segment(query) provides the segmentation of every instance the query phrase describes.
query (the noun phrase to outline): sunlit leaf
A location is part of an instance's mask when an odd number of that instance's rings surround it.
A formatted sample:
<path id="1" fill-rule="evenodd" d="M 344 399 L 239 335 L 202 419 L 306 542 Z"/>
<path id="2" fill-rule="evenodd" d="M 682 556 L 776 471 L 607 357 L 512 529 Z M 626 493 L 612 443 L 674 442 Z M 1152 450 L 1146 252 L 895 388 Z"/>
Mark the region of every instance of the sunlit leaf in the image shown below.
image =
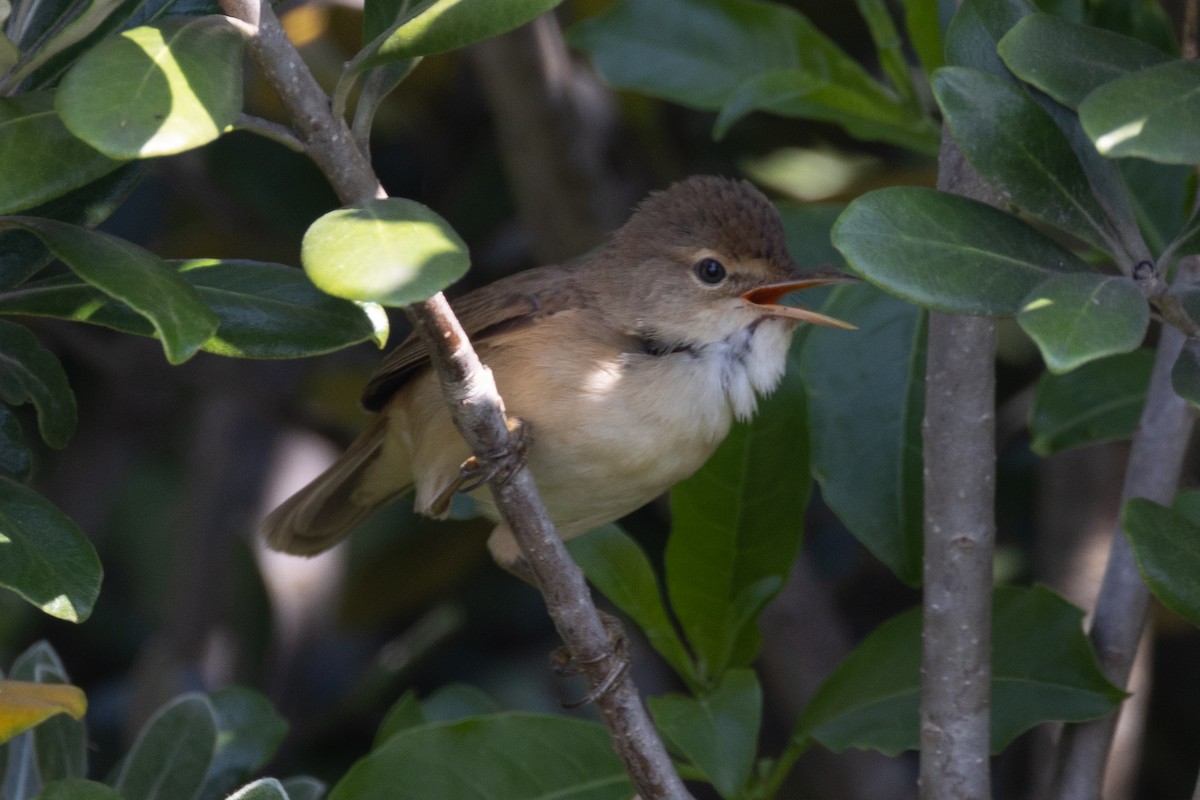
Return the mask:
<path id="1" fill-rule="evenodd" d="M 1037 343 L 1050 370 L 1057 373 L 1067 372 L 1087 362 L 1110 355 L 1132 351 L 1141 344 L 1149 323 L 1149 305 L 1139 289 L 1128 278 L 1090 273 L 1073 273 L 1050 276 L 1028 295 L 1017 317 L 1018 323 Z"/>
<path id="2" fill-rule="evenodd" d="M 1172 61 L 1141 70 L 1103 85 L 1091 93 L 1079 105 L 1079 116 L 1084 128 L 1100 152 L 1110 157 L 1136 156 L 1167 164 L 1194 164 L 1200 162 L 1200 63 L 1193 61 Z"/>
<path id="3" fill-rule="evenodd" d="M 335 297 L 398 306 L 424 301 L 462 276 L 469 266 L 469 257 L 465 243 L 445 220 L 422 204 L 402 198 L 387 198 L 333 211 L 316 220 L 304 235 L 301 260 L 314 285 Z"/>
<path id="4" fill-rule="evenodd" d="M 86 53 L 64 78 L 56 97 L 56 107 L 68 130 L 111 158 L 146 158 L 177 153 L 209 143 L 230 128 L 242 108 L 242 34 L 222 15 L 170 19 L 125 31 L 104 41 Z"/>

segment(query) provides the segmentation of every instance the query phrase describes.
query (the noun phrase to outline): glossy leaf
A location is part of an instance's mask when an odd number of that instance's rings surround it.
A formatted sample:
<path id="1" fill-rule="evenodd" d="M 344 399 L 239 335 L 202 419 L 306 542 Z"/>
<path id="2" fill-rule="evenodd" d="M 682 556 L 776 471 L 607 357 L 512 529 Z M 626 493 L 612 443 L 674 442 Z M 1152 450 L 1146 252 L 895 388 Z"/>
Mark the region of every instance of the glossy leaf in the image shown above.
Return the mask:
<path id="1" fill-rule="evenodd" d="M 245 786 L 228 796 L 228 800 L 291 800 L 281 783 L 273 778 L 263 778 Z"/>
<path id="2" fill-rule="evenodd" d="M 122 162 L 107 157 L 69 132 L 54 110 L 54 95 L 48 92 L 31 92 L 8 98 L 0 97 L 0 173 L 5 177 L 0 183 L 0 212 L 5 214 L 34 207 L 97 179 L 118 168 Z"/>
<path id="3" fill-rule="evenodd" d="M 88 230 L 53 220 L 29 217 L 0 218 L 0 228 L 18 228 L 35 234 L 82 279 L 133 309 L 150 321 L 170 363 L 179 363 L 190 357 L 216 332 L 218 321 L 193 288 L 155 255 L 129 242 L 102 232 Z"/>
<path id="4" fill-rule="evenodd" d="M 1154 358 L 1152 350 L 1142 349 L 1092 362 L 1064 375 L 1044 374 L 1038 380 L 1030 415 L 1031 449 L 1039 455 L 1046 456 L 1076 447 L 1131 438 L 1136 427 L 1144 404 Z"/>
<path id="5" fill-rule="evenodd" d="M 1103 210 L 1093 196 L 1087 178 L 1069 143 L 1051 117 L 1013 82 L 986 72 L 963 67 L 944 67 L 933 76 L 932 89 L 956 143 L 979 173 L 1023 211 L 1107 250 L 1108 240 Z"/>
<path id="6" fill-rule="evenodd" d="M 1110 157 L 1136 156 L 1167 164 L 1194 164 L 1200 162 L 1200 63 L 1192 61 L 1172 61 L 1147 68 L 1105 84 L 1088 95 L 1079 105 L 1079 114 L 1083 127 L 1101 153 Z"/>
<path id="7" fill-rule="evenodd" d="M 673 745 L 694 765 L 699 768 L 721 796 L 727 798 L 735 797 L 749 779 L 755 759 L 762 712 L 762 691 L 755 673 L 749 669 L 735 669 L 727 671 L 718 686 L 709 693 L 699 698 L 679 695 L 646 698 L 656 725 Z"/>
<path id="8" fill-rule="evenodd" d="M 1122 527 L 1132 546 L 1139 570 L 1156 597 L 1165 605 L 1188 620 L 1194 625 L 1200 627 L 1200 526 L 1179 512 L 1159 505 L 1149 500 L 1136 498 L 1126 503 L 1122 513 Z"/>
<path id="9" fill-rule="evenodd" d="M 111 158 L 133 159 L 169 155 L 207 144 L 229 129 L 242 108 L 242 34 L 222 15 L 175 18 L 130 30 L 109 38 L 87 52 L 64 78 L 56 97 L 56 107 L 69 131 Z"/>
<path id="10" fill-rule="evenodd" d="M 67 779 L 47 783 L 35 800 L 123 800 L 120 794 L 112 788 L 102 783 L 81 779 Z"/>
<path id="11" fill-rule="evenodd" d="M 386 316 L 319 291 L 301 270 L 278 264 L 236 260 L 201 259 L 169 263 L 195 291 L 219 321 L 216 333 L 202 344 L 202 350 L 222 355 L 255 358 L 297 358 L 326 353 L 370 339 L 386 341 L 387 328 L 376 328 L 376 319 L 386 324 Z M 93 323 L 129 333 L 152 336 L 155 330 L 147 320 L 124 305 L 72 276 L 60 276 L 23 286 L 20 290 L 0 295 L 0 314 L 49 316 Z"/>
<path id="12" fill-rule="evenodd" d="M 822 498 L 855 536 L 908 585 L 920 585 L 922 569 L 923 490 L 920 428 L 924 411 L 925 315 L 918 309 L 866 286 L 839 287 L 821 312 L 855 323 L 860 330 L 840 337 L 834 330 L 810 329 L 801 350 L 800 371 L 807 389 L 813 477 L 821 484 Z M 849 347 L 858 355 L 846 358 Z"/>
<path id="13" fill-rule="evenodd" d="M 1030 0 L 963 0 L 948 27 L 945 38 L 945 64 L 954 66 L 969 67 L 1007 78 L 1009 73 L 997 53 L 997 46 L 1005 34 L 1023 17 L 1036 11 Z"/>
<path id="14" fill-rule="evenodd" d="M 599 724 L 561 717 L 521 713 L 503 713 L 445 724 L 429 724 L 398 733 L 353 766 L 331 791 L 328 800 L 391 800 L 402 797 L 462 800 L 481 797 L 580 800 L 627 800 L 634 791 L 610 745 L 607 732 Z"/>
<path id="15" fill-rule="evenodd" d="M 1087 362 L 1113 354 L 1129 352 L 1141 345 L 1149 323 L 1149 304 L 1131 279 L 1091 273 L 1074 273 L 1048 277 L 1027 296 L 1017 318 L 1019 324 L 1037 343 L 1050 370 L 1056 373 L 1067 372 Z"/>
<path id="16" fill-rule="evenodd" d="M 378 3 L 382 10 L 391 11 L 392 25 L 369 43 L 355 60 L 354 67 L 359 69 L 380 63 L 443 53 L 504 33 L 530 21 L 558 5 L 563 0 L 510 0 L 500 3 L 490 0 L 435 0 L 424 3 L 394 2 Z M 377 15 L 382 11 L 371 12 Z"/>
<path id="17" fill-rule="evenodd" d="M 265 697 L 249 689 L 233 686 L 211 693 L 209 697 L 215 716 L 217 735 L 217 746 L 202 787 L 197 795 L 200 800 L 221 800 L 239 783 L 266 765 L 283 741 L 288 726 Z"/>
<path id="18" fill-rule="evenodd" d="M 1039 233 L 1015 217 L 974 200 L 919 187 L 896 187 L 870 192 L 851 203 L 833 228 L 833 242 L 845 257 L 850 268 L 886 290 L 906 300 L 931 309 L 966 314 L 1009 316 L 1018 313 L 1027 294 L 1047 277 L 1056 272 L 1090 271 L 1089 266 L 1069 251 Z"/>
<path id="19" fill-rule="evenodd" d="M 1000 587 L 993 594 L 991 752 L 999 753 L 1018 735 L 1040 723 L 1054 720 L 1079 721 L 1101 717 L 1115 710 L 1125 694 L 1105 680 L 1081 625 L 1083 613 L 1047 589 L 1039 586 L 1034 588 Z M 817 692 L 803 714 L 795 735 L 800 738 L 810 737 L 839 752 L 848 748 L 875 749 L 892 756 L 919 746 L 918 710 L 920 687 L 921 631 L 920 608 L 913 608 L 880 625 L 841 664 Z"/>
<path id="20" fill-rule="evenodd" d="M 730 95 L 714 125 L 714 136 L 719 139 L 725 135 L 735 122 L 753 111 L 761 110 L 788 117 L 816 119 L 835 123 L 859 139 L 885 141 L 930 154 L 936 153 L 938 142 L 937 128 L 932 122 L 902 105 L 881 86 L 875 83 L 858 85 L 837 83 L 826 74 L 797 69 L 777 69 L 764 72 L 741 82 Z"/>
<path id="21" fill-rule="evenodd" d="M 333 211 L 314 221 L 304 236 L 301 255 L 305 270 L 316 286 L 335 297 L 398 306 L 424 301 L 451 284 L 465 273 L 469 265 L 467 247 L 448 222 L 423 205 L 403 198 L 387 198 Z"/>
<path id="22" fill-rule="evenodd" d="M 91 543 L 67 517 L 47 500 L 27 487 L 6 478 L 0 479 L 0 585 L 15 592 L 48 614 L 72 622 L 81 622 L 89 616 L 99 591 L 102 572 L 99 560 Z"/>
<path id="23" fill-rule="evenodd" d="M 69 386 L 66 374 L 57 358 L 39 345 L 33 334 L 23 326 L 0 320 L 0 400 L 10 405 L 18 405 L 28 402 L 36 409 L 40 434 L 47 444 L 57 449 L 64 448 L 76 428 L 77 412 L 74 395 Z"/>
<path id="24" fill-rule="evenodd" d="M 87 708 L 87 701 L 81 689 L 70 685 L 9 680 L 0 680 L 0 744 L 58 714 L 67 714 L 76 719 L 82 718 Z"/>
<path id="25" fill-rule="evenodd" d="M 670 617 L 663 599 L 662 590 L 648 558 L 638 543 L 615 525 L 607 525 L 566 542 L 572 556 L 584 571 L 589 581 L 619 609 L 633 619 L 654 648 L 692 689 L 698 688 L 699 681 L 689 656 Z"/>
<path id="26" fill-rule="evenodd" d="M 213 760 L 218 731 L 213 707 L 205 696 L 194 693 L 179 696 L 158 710 L 144 726 L 122 765 L 114 786 L 125 800 L 190 800 L 195 797 Z"/>
<path id="27" fill-rule="evenodd" d="M 98 179 L 27 210 L 28 215 L 56 220 L 93 229 L 110 216 L 128 197 L 141 181 L 147 172 L 145 162 L 128 162 Z M 39 238 L 23 230 L 0 231 L 0 288 L 9 289 L 21 285 L 53 260 L 53 256 Z"/>
<path id="28" fill-rule="evenodd" d="M 1184 346 L 1172 368 L 1171 380 L 1173 389 L 1179 396 L 1193 405 L 1200 407 L 1200 347 L 1195 339 L 1189 338 L 1185 342 Z"/>
<path id="29" fill-rule="evenodd" d="M 1069 108 L 1075 108 L 1095 88 L 1132 72 L 1170 60 L 1170 56 L 1145 42 L 1119 33 L 1069 21 L 1058 16 L 1037 12 L 1021 18 L 999 42 L 999 54 L 1008 68 L 1023 81 L 1034 86 Z"/>
<path id="30" fill-rule="evenodd" d="M 671 492 L 672 529 L 665 551 L 666 582 L 671 607 L 696 658 L 701 679 L 706 683 L 716 682 L 727 668 L 748 665 L 757 654 L 761 638 L 754 618 L 782 586 L 803 536 L 803 518 L 810 490 L 807 434 L 804 424 L 804 397 L 797 370 L 791 369 L 771 397 L 759 401 L 759 411 L 750 423 L 737 423 L 712 457 L 696 474 L 676 485 Z"/>
<path id="31" fill-rule="evenodd" d="M 854 90 L 878 84 L 861 67 L 799 12 L 782 4 L 755 2 L 751 0 L 618 0 L 601 13 L 575 26 L 570 33 L 570 43 L 588 52 L 602 77 L 614 87 L 668 99 L 693 108 L 719 111 L 743 82 L 773 70 L 793 70 L 826 77 L 830 84 Z"/>

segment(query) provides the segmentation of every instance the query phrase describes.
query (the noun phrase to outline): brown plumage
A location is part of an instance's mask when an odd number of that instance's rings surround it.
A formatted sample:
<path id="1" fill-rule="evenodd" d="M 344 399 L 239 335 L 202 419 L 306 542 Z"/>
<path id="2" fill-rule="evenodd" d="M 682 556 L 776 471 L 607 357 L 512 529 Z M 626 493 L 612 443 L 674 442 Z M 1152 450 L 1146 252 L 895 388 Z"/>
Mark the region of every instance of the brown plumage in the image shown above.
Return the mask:
<path id="1" fill-rule="evenodd" d="M 459 298 L 451 304 L 485 364 L 492 369 L 508 413 L 526 422 L 531 438 L 526 459 L 553 520 L 564 537 L 575 536 L 636 509 L 700 467 L 727 432 L 733 418 L 752 414 L 756 395 L 772 390 L 782 375 L 788 343 L 797 321 L 852 327 L 819 314 L 775 304 L 784 291 L 839 280 L 828 276 L 803 279 L 788 256 L 778 216 L 770 202 L 749 183 L 695 176 L 649 196 L 603 247 L 569 265 L 540 268 L 510 276 Z M 441 514 L 469 452 L 452 425 L 422 343 L 412 335 L 387 356 L 364 390 L 363 403 L 378 415 L 333 466 L 273 512 L 262 524 L 269 544 L 276 549 L 310 556 L 336 543 L 383 506 L 415 487 L 418 512 Z M 519 558 L 509 532 L 499 525 L 489 544 L 500 563 L 512 567 Z M 496 518 L 486 487 L 472 493 L 489 516 Z"/>

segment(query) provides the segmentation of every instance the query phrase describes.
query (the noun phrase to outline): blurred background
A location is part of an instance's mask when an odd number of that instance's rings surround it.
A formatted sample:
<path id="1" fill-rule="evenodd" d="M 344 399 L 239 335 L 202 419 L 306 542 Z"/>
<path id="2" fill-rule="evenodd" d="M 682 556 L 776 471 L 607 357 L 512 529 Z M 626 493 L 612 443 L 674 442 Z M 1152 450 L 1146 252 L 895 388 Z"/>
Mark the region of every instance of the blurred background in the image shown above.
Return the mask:
<path id="1" fill-rule="evenodd" d="M 382 354 L 369 345 L 295 363 L 236 361 L 202 353 L 180 367 L 167 366 L 158 343 L 97 328 L 39 320 L 31 326 L 66 366 L 79 402 L 80 428 L 66 451 L 38 453 L 36 486 L 92 536 L 106 569 L 105 581 L 92 619 L 78 627 L 52 620 L 11 595 L 0 593 L 0 664 L 38 638 L 49 638 L 88 697 L 96 764 L 112 764 L 153 709 L 181 691 L 242 683 L 266 692 L 292 727 L 280 758 L 282 772 L 302 770 L 332 781 L 368 749 L 383 712 L 409 688 L 427 694 L 453 683 L 476 687 L 502 708 L 552 710 L 583 693 L 581 685 L 553 676 L 546 659 L 557 640 L 537 594 L 490 563 L 484 544 L 490 524 L 464 519 L 438 523 L 419 520 L 403 502 L 333 552 L 309 561 L 264 552 L 254 533 L 264 513 L 322 469 L 366 421 L 357 396 Z M 847 199 L 887 183 L 933 185 L 937 163 L 891 147 L 857 141 L 833 126 L 755 113 L 714 143 L 713 115 L 609 89 L 565 42 L 562 30 L 606 5 L 592 0 L 566 0 L 555 16 L 460 52 L 427 59 L 380 108 L 371 144 L 372 160 L 389 194 L 420 200 L 451 222 L 471 248 L 473 269 L 452 295 L 514 271 L 580 255 L 621 223 L 644 193 L 696 172 L 750 177 L 781 202 L 803 205 L 825 223 L 791 231 L 792 256 L 805 268 L 832 260 L 826 227 Z M 134 195 L 104 227 L 167 258 L 240 257 L 298 265 L 300 238 L 311 221 L 338 203 L 312 164 L 276 143 L 237 132 L 199 150 L 155 162 Z M 1014 325 L 1000 332 L 999 579 L 1046 582 L 1086 609 L 1098 581 L 1118 502 L 1125 446 L 1108 445 L 1037 460 L 1029 451 L 1023 424 L 1041 359 Z M 793 579 L 764 617 L 765 647 L 760 664 L 766 689 L 764 753 L 778 752 L 805 700 L 854 643 L 881 621 L 920 600 L 856 542 L 818 501 L 811 504 L 806 539 Z M 1177 693 L 1200 669 L 1197 633 L 1159 609 L 1158 637 L 1135 682 L 1173 687 L 1167 698 L 1146 690 L 1135 696 L 1137 726 L 1126 733 L 1126 768 L 1114 767 L 1114 797 L 1186 797 L 1194 781 L 1195 735 L 1177 727 L 1199 716 L 1200 695 Z M 915 796 L 915 759 L 852 753 L 837 756 L 815 749 L 802 758 L 786 797 L 884 800 Z M 283 3 L 278 13 L 327 89 L 359 45 L 361 8 L 349 3 Z M 871 70 L 872 46 L 853 3 L 790 2 Z M 1024 736 L 997 765 L 998 797 L 1020 797 L 1037 779 L 1026 770 L 1047 731 Z M 656 560 L 670 524 L 662 502 L 642 510 L 623 523 Z M 639 687 L 656 695 L 676 688 L 651 651 L 633 642 Z M 247 113 L 282 120 L 283 112 L 259 76 L 249 69 Z M 439 693 L 439 703 L 478 703 L 479 696 L 461 688 Z M 408 332 L 402 315 L 393 316 L 393 346 Z"/>

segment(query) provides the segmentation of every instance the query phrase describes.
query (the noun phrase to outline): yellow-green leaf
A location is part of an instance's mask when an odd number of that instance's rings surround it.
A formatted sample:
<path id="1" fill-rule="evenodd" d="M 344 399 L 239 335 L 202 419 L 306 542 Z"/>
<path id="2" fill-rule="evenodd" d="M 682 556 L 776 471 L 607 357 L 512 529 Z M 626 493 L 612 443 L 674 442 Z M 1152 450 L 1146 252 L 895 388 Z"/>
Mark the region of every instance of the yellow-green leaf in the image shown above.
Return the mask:
<path id="1" fill-rule="evenodd" d="M 0 742 L 4 742 L 58 714 L 65 713 L 76 719 L 81 719 L 86 711 L 87 701 L 82 690 L 72 685 L 43 683 L 9 680 L 0 680 Z"/>

